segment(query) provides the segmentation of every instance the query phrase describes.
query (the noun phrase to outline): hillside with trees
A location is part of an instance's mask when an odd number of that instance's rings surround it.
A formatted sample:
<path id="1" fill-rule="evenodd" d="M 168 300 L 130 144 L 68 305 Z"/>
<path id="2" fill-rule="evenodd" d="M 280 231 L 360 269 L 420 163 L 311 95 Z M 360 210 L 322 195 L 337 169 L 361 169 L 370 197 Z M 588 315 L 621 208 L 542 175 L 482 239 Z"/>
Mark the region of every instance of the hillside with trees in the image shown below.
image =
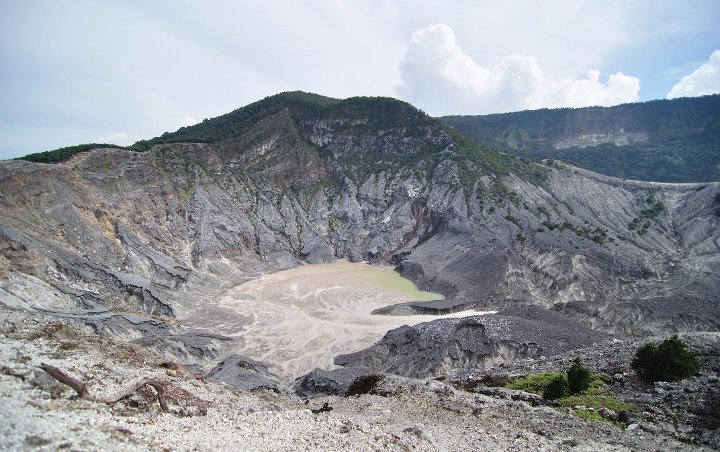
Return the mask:
<path id="1" fill-rule="evenodd" d="M 612 107 L 601 107 L 549 109 L 477 116 L 445 116 L 442 120 L 464 134 L 503 151 L 524 157 L 563 160 L 596 172 L 626 179 L 669 182 L 703 182 L 720 180 L 720 95 L 628 104 Z"/>

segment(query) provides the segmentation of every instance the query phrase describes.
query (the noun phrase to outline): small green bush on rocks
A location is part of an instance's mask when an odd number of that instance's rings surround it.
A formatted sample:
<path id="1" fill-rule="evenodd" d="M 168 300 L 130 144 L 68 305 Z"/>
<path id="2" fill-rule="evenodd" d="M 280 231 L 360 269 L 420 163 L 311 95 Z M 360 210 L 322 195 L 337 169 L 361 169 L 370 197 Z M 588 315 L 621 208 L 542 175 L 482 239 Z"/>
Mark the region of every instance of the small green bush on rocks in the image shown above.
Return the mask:
<path id="1" fill-rule="evenodd" d="M 695 353 L 689 350 L 686 344 L 675 335 L 658 345 L 654 344 L 648 344 L 638 349 L 632 363 L 632 367 L 641 379 L 647 382 L 666 381 L 677 381 L 691 376 L 699 370 L 700 366 Z"/>
<path id="2" fill-rule="evenodd" d="M 557 378 L 565 379 L 566 375 L 561 372 L 543 372 L 537 374 L 529 375 L 523 378 L 517 379 L 507 383 L 506 387 L 510 389 L 519 390 L 536 394 L 543 395 L 548 386 Z"/>
<path id="3" fill-rule="evenodd" d="M 568 386 L 571 394 L 578 394 L 589 388 L 592 380 L 592 374 L 588 369 L 584 367 L 580 358 L 576 358 L 567 372 L 567 376 Z"/>
<path id="4" fill-rule="evenodd" d="M 544 390 L 542 395 L 544 399 L 549 400 L 555 400 L 560 399 L 569 395 L 569 389 L 567 379 L 563 376 L 555 376 L 550 382 L 548 386 Z"/>

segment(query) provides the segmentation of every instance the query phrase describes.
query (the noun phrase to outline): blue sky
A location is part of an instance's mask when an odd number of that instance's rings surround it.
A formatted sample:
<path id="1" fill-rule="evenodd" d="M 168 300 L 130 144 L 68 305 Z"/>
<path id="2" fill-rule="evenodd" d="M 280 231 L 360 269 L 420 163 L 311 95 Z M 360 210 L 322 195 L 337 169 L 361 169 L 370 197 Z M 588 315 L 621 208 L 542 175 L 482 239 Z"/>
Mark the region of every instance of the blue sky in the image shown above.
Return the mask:
<path id="1" fill-rule="evenodd" d="M 383 95 L 402 98 L 432 114 L 478 114 L 557 106 L 611 105 L 632 101 L 720 92 L 720 40 L 720 2 L 715 0 L 663 1 L 570 0 L 520 1 L 328 0 L 206 1 L 172 0 L 136 1 L 27 0 L 19 1 L 0 0 L 0 158 L 10 158 L 34 152 L 87 142 L 110 142 L 124 145 L 224 113 L 271 94 L 299 89 L 341 98 L 356 95 Z"/>

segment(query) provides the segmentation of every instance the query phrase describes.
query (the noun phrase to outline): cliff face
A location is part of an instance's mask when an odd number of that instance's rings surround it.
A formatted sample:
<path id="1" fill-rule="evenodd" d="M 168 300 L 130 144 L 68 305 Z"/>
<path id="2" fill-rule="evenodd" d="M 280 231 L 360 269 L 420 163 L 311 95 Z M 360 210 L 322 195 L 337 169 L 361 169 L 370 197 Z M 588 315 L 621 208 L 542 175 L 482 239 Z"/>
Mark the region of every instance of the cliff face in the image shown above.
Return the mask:
<path id="1" fill-rule="evenodd" d="M 391 120 L 379 120 L 375 109 L 346 102 L 311 114 L 297 105 L 278 109 L 244 127 L 238 134 L 210 143 L 157 143 L 144 153 L 104 148 L 78 154 L 67 162 L 52 165 L 18 161 L 0 162 L 0 296 L 6 304 L 82 319 L 98 331 L 147 342 L 188 361 L 218 356 L 227 338 L 187 327 L 217 328 L 228 319 L 209 302 L 232 286 L 262 272 L 289 268 L 301 262 L 327 262 L 339 257 L 392 263 L 424 289 L 444 293 L 450 305 L 498 307 L 527 303 L 552 308 L 604 329 L 641 334 L 678 329 L 719 330 L 720 300 L 716 284 L 720 273 L 719 184 L 685 185 L 626 182 L 558 163 L 548 166 L 523 162 L 478 146 L 406 105 L 381 101 Z"/>
<path id="2" fill-rule="evenodd" d="M 720 181 L 720 94 L 695 98 L 685 98 L 628 104 L 611 107 L 563 108 L 477 116 L 449 116 L 441 119 L 468 136 L 493 145 L 499 149 L 520 156 L 563 160 L 590 170 L 617 177 L 640 180 L 676 182 Z"/>

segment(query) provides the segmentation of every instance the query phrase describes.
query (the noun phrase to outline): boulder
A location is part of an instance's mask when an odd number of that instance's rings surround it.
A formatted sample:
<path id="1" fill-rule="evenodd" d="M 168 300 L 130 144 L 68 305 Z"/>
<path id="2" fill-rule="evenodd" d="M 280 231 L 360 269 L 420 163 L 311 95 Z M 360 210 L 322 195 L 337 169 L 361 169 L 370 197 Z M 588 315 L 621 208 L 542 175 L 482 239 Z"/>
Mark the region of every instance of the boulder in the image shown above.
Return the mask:
<path id="1" fill-rule="evenodd" d="M 331 370 L 315 369 L 309 373 L 295 380 L 295 389 L 298 394 L 305 397 L 324 395 L 346 396 L 369 393 L 384 375 L 363 367 L 355 367 L 353 368 L 342 368 Z"/>
<path id="2" fill-rule="evenodd" d="M 246 391 L 252 391 L 263 390 L 277 392 L 284 392 L 285 388 L 278 377 L 271 372 L 267 363 L 257 361 L 240 354 L 232 354 L 219 363 L 211 370 L 207 373 L 206 377 L 212 381 L 224 383 Z"/>

